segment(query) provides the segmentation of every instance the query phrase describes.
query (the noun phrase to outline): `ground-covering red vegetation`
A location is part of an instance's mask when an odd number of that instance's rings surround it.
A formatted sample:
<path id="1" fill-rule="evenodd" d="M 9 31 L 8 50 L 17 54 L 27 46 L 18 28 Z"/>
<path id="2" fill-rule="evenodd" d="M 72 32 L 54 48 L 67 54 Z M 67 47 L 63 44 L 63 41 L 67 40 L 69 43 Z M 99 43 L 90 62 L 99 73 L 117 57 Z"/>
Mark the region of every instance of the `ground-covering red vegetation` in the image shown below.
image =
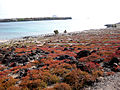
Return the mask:
<path id="1" fill-rule="evenodd" d="M 43 40 L 40 42 L 45 41 L 43 45 L 38 45 L 41 43 L 27 44 L 26 43 L 26 42 L 31 40 L 27 39 L 23 42 L 24 41 L 20 41 L 16 44 L 14 43 L 10 43 L 7 47 L 3 46 L 1 46 L 0 51 L 0 90 L 80 90 L 80 89 L 93 84 L 95 82 L 97 82 L 99 77 L 103 77 L 107 75 L 111 75 L 115 73 L 120 71 L 120 62 L 119 64 L 120 58 L 120 30 L 109 30 L 108 29 L 104 30 L 94 31 L 90 32 L 90 31 L 79 33 L 71 33 L 63 35 L 53 36 L 43 37 L 48 40 Z"/>

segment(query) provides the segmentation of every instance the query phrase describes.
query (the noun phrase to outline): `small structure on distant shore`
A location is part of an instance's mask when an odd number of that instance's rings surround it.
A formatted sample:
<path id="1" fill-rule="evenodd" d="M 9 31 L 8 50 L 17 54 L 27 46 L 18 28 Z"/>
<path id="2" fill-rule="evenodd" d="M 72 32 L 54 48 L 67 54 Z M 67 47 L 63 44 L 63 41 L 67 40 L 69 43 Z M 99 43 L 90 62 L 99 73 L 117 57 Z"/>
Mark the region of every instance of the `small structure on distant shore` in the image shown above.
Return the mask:
<path id="1" fill-rule="evenodd" d="M 106 24 L 105 26 L 108 28 L 120 28 L 120 21 L 119 23 L 111 24 Z"/>

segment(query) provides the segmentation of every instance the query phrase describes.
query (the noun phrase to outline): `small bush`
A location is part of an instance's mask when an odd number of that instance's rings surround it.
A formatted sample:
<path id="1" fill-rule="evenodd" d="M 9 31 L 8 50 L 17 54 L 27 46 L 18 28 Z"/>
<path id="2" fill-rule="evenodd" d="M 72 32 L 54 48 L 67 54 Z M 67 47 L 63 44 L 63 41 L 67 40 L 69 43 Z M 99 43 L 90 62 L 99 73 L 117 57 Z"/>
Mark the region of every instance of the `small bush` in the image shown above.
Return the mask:
<path id="1" fill-rule="evenodd" d="M 20 85 L 20 86 L 25 87 L 31 90 L 41 88 L 45 88 L 47 85 L 45 82 L 39 79 L 35 80 L 32 80 L 22 81 Z"/>
<path id="2" fill-rule="evenodd" d="M 64 33 L 67 33 L 67 30 L 65 30 Z"/>
<path id="3" fill-rule="evenodd" d="M 11 77 L 3 77 L 2 79 L 1 77 L 0 84 L 0 89 L 2 90 L 3 88 L 3 90 L 8 88 L 16 84 L 17 80 Z"/>
<path id="4" fill-rule="evenodd" d="M 72 90 L 70 86 L 68 84 L 64 83 L 60 83 L 56 84 L 53 88 L 53 90 Z"/>
<path id="5" fill-rule="evenodd" d="M 57 77 L 59 76 L 53 75 L 50 76 L 50 81 L 48 81 L 52 84 L 59 82 L 61 80 Z"/>
<path id="6" fill-rule="evenodd" d="M 58 30 L 54 30 L 55 35 L 59 34 L 59 31 Z"/>
<path id="7" fill-rule="evenodd" d="M 90 75 L 86 72 L 81 71 L 80 69 L 75 69 L 77 70 L 73 70 L 69 73 L 68 73 L 64 79 L 65 82 L 71 85 L 73 89 L 80 90 L 80 88 L 81 88 L 86 84 L 91 81 L 91 75 Z"/>
<path id="8" fill-rule="evenodd" d="M 103 76 L 103 71 L 100 71 L 96 70 L 98 71 L 94 71 L 93 70 L 92 75 L 95 79 L 99 77 L 99 76 Z"/>
<path id="9" fill-rule="evenodd" d="M 56 75 L 61 77 L 65 77 L 66 74 L 70 72 L 70 70 L 63 68 L 56 68 L 52 70 L 52 73 Z"/>
<path id="10" fill-rule="evenodd" d="M 10 87 L 6 89 L 8 90 L 22 90 L 22 88 L 18 86 L 10 86 Z M 1 90 L 1 89 L 0 88 L 0 90 Z M 24 88 L 24 90 L 25 90 L 25 89 Z"/>

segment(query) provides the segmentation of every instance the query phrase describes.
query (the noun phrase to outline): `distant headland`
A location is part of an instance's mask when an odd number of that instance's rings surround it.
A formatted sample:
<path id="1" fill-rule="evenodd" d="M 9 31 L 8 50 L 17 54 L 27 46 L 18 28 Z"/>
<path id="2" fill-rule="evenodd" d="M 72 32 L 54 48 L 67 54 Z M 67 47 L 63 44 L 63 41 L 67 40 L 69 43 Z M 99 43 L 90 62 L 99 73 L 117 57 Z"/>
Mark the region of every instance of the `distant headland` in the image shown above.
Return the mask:
<path id="1" fill-rule="evenodd" d="M 27 21 L 36 21 L 49 20 L 63 20 L 72 19 L 72 17 L 37 17 L 33 18 L 14 18 L 4 19 L 0 19 L 0 22 L 14 22 Z"/>

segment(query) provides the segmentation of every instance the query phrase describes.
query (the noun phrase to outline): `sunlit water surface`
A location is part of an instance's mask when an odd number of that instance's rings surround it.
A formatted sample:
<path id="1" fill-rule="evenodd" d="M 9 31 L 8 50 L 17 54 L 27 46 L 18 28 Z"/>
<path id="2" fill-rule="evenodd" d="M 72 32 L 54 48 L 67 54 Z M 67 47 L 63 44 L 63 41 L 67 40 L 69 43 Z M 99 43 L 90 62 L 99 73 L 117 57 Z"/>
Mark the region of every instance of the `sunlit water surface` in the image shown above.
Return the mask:
<path id="1" fill-rule="evenodd" d="M 8 40 L 16 38 L 20 38 L 26 36 L 30 36 L 37 35 L 46 34 L 53 33 L 54 30 L 59 30 L 60 33 L 63 33 L 65 29 L 66 31 L 67 29 L 67 32 L 79 31 L 93 29 L 104 28 L 104 24 L 103 24 L 87 21 L 76 20 L 78 19 L 74 20 L 59 20 L 43 21 L 34 21 L 18 22 L 10 22 L 0 23 L 0 40 Z"/>

